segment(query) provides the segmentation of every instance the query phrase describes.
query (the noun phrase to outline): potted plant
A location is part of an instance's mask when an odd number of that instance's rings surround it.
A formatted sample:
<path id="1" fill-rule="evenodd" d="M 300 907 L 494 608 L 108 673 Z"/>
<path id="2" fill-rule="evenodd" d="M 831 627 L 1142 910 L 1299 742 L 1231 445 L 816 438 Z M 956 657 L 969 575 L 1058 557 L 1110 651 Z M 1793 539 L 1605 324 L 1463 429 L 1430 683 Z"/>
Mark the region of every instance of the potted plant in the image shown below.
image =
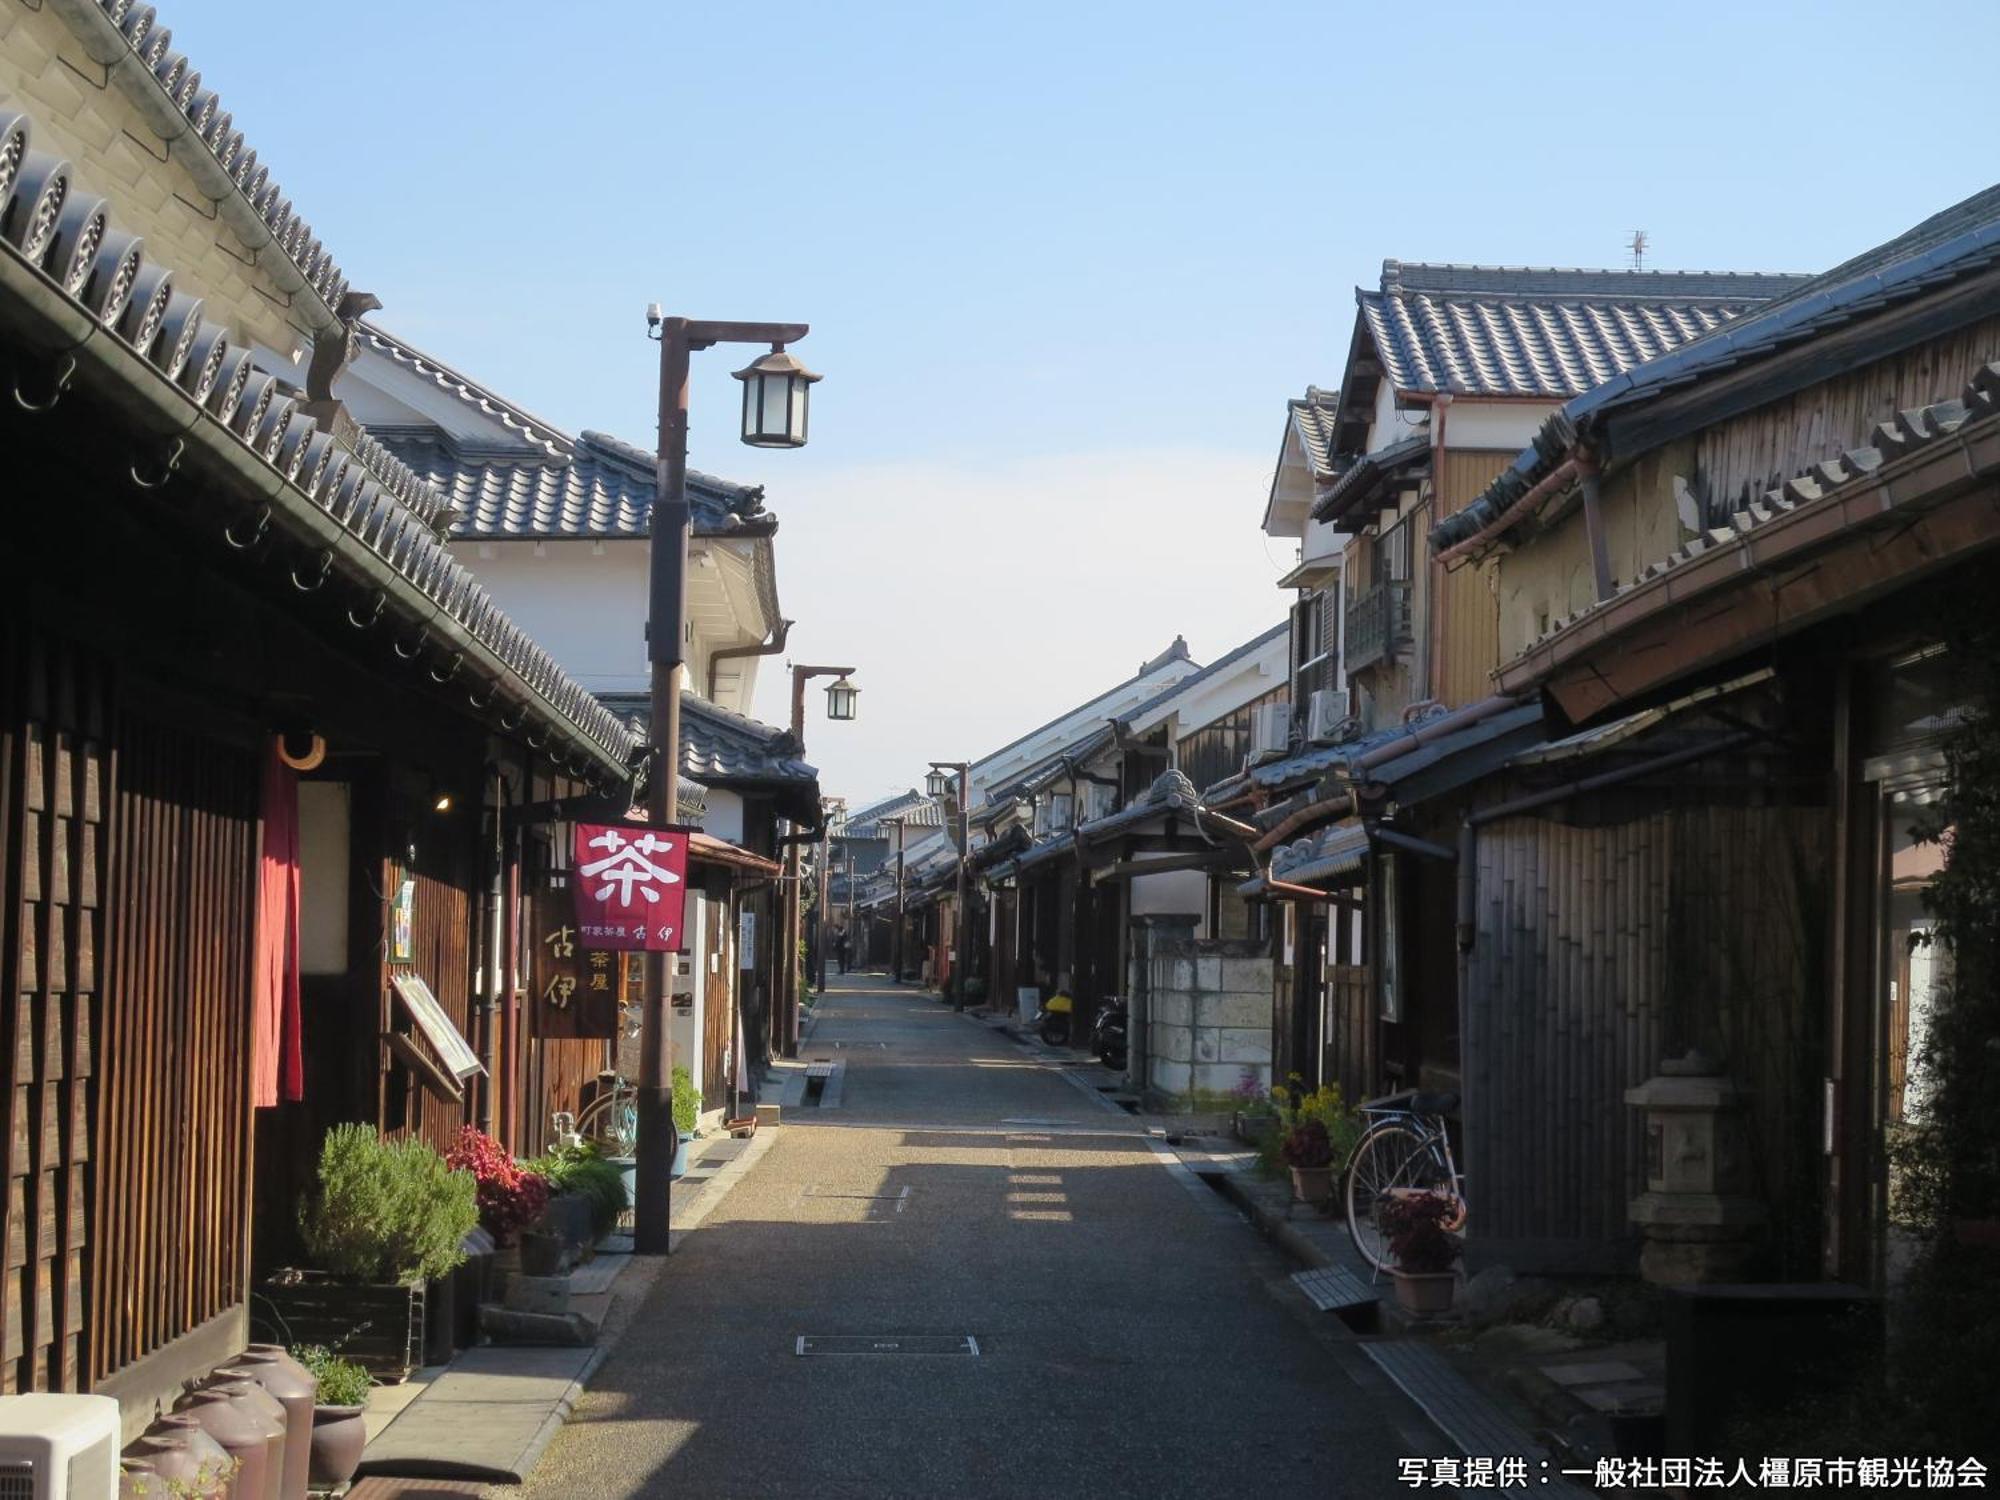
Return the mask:
<path id="1" fill-rule="evenodd" d="M 606 1158 L 597 1143 L 587 1141 L 558 1149 L 525 1164 L 525 1169 L 546 1179 L 555 1198 L 551 1201 L 573 1200 L 581 1205 L 588 1218 L 591 1245 L 615 1229 L 629 1202 L 624 1171 L 619 1164 Z"/>
<path id="2" fill-rule="evenodd" d="M 1333 1146 L 1324 1123 L 1315 1119 L 1294 1124 L 1285 1134 L 1279 1148 L 1280 1161 L 1290 1170 L 1295 1201 L 1315 1205 L 1323 1204 L 1333 1198 Z"/>
<path id="3" fill-rule="evenodd" d="M 690 1070 L 684 1066 L 675 1066 L 672 1070 L 672 1108 L 677 1144 L 670 1175 L 677 1179 L 687 1171 L 689 1146 L 697 1131 L 700 1112 L 700 1097 L 693 1083 Z"/>
<path id="4" fill-rule="evenodd" d="M 314 1377 L 317 1386 L 313 1416 L 309 1471 L 310 1488 L 317 1490 L 335 1490 L 349 1481 L 360 1463 L 367 1440 L 364 1412 L 372 1381 L 365 1367 L 354 1361 L 340 1358 L 323 1345 L 294 1346 L 291 1354 Z"/>
<path id="5" fill-rule="evenodd" d="M 1233 1104 L 1233 1128 L 1238 1138 L 1248 1145 L 1260 1147 L 1277 1132 L 1280 1122 L 1276 1103 L 1270 1092 L 1265 1089 L 1257 1070 L 1245 1067 L 1230 1097 Z"/>
<path id="6" fill-rule="evenodd" d="M 1446 1195 L 1426 1190 L 1405 1191 L 1393 1191 L 1378 1204 L 1377 1214 L 1394 1263 L 1392 1268 L 1399 1304 L 1412 1313 L 1428 1316 L 1450 1310 L 1455 1297 L 1456 1265 L 1463 1250 L 1461 1239 L 1446 1226 L 1457 1217 L 1457 1204 Z"/>
<path id="7" fill-rule="evenodd" d="M 260 1299 L 286 1341 L 341 1348 L 373 1374 L 400 1380 L 422 1357 L 426 1284 L 447 1274 L 464 1259 L 463 1242 L 477 1222 L 476 1184 L 469 1174 L 453 1170 L 435 1150 L 417 1139 L 383 1140 L 371 1125 L 334 1126 L 322 1143 L 317 1189 L 302 1207 L 299 1227 L 313 1267 L 281 1270 L 259 1288 Z"/>
<path id="8" fill-rule="evenodd" d="M 548 1179 L 522 1167 L 500 1142 L 467 1124 L 445 1159 L 453 1169 L 469 1174 L 476 1184 L 477 1223 L 491 1235 L 496 1245 L 495 1270 L 502 1275 L 517 1269 L 533 1274 L 550 1275 L 560 1273 L 561 1242 L 533 1232 L 544 1218 L 550 1199 Z"/>

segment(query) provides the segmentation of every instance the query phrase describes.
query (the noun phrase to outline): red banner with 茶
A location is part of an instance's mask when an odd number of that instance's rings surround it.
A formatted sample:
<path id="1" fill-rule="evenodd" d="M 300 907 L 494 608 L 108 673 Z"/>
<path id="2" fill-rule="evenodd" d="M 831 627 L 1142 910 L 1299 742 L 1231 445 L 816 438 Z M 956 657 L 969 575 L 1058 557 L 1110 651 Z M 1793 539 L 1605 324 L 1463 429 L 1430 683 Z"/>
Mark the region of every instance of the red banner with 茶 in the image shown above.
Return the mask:
<path id="1" fill-rule="evenodd" d="M 571 877 L 580 947 L 607 950 L 681 951 L 686 948 L 682 925 L 685 900 L 688 842 L 686 832 L 641 824 L 576 824 Z"/>

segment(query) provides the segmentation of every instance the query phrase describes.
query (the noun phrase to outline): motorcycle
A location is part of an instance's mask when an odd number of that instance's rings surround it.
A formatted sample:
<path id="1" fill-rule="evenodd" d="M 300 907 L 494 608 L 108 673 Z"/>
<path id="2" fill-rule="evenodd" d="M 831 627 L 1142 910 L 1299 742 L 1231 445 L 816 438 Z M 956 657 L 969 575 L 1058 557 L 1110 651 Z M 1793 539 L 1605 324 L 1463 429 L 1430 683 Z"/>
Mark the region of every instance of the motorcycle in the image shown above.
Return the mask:
<path id="1" fill-rule="evenodd" d="M 1128 1008 L 1125 1001 L 1114 997 L 1100 1007 L 1094 1020 L 1090 1051 L 1111 1070 L 1121 1072 L 1126 1068 L 1128 1053 Z"/>
<path id="2" fill-rule="evenodd" d="M 1038 1035 L 1049 1046 L 1068 1046 L 1071 1034 L 1074 1002 L 1068 994 L 1059 992 L 1043 1003 L 1035 1023 Z"/>

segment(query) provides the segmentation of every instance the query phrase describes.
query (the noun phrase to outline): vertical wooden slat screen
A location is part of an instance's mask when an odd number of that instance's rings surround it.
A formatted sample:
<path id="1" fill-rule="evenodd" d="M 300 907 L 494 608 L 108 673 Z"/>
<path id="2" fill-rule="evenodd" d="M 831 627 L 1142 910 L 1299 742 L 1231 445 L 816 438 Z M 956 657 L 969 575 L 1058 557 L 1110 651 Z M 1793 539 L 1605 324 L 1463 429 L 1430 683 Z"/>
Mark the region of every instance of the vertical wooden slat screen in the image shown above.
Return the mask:
<path id="1" fill-rule="evenodd" d="M 74 1390 L 80 1387 L 92 1142 L 89 1094 L 95 1061 L 93 1001 L 98 984 L 108 686 L 101 666 L 25 633 L 0 631 L 0 890 L 6 898 L 0 956 L 8 1069 L 4 1295 L 0 1295 L 0 1390 Z"/>
<path id="2" fill-rule="evenodd" d="M 257 852 L 259 771 L 255 754 L 126 713 L 119 718 L 106 873 L 100 1076 L 90 1289 L 90 1377 L 99 1381 L 244 1300 L 248 1292 L 250 1140 L 250 968 Z"/>

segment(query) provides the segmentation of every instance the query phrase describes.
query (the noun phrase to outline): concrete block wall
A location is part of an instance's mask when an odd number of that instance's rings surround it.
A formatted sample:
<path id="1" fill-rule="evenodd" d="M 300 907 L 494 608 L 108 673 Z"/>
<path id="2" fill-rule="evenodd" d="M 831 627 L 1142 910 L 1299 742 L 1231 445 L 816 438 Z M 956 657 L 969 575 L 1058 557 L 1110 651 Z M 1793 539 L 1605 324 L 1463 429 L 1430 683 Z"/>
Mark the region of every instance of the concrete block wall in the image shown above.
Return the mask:
<path id="1" fill-rule="evenodd" d="M 203 192 L 180 158 L 208 149 L 190 135 L 170 142 L 163 139 L 102 63 L 95 62 L 52 5 L 0 0 L 0 104 L 11 104 L 32 118 L 32 147 L 69 159 L 83 188 L 109 200 L 113 223 L 142 237 L 146 259 L 173 269 L 176 288 L 202 296 L 206 317 L 226 325 L 238 346 L 259 343 L 281 354 L 310 349 L 313 340 L 302 312 L 293 310 L 291 296 L 258 267 L 260 258 L 283 255 L 274 245 L 251 250 L 221 218 L 216 202 Z M 214 80 L 227 108 L 227 80 Z"/>
<path id="2" fill-rule="evenodd" d="M 1190 927 L 1155 925 L 1133 950 L 1132 995 L 1145 997 L 1145 1091 L 1172 1101 L 1193 1093 L 1224 1094 L 1238 1087 L 1247 1068 L 1267 1087 L 1270 1082 L 1273 966 L 1266 944 L 1236 939 L 1196 939 Z"/>

